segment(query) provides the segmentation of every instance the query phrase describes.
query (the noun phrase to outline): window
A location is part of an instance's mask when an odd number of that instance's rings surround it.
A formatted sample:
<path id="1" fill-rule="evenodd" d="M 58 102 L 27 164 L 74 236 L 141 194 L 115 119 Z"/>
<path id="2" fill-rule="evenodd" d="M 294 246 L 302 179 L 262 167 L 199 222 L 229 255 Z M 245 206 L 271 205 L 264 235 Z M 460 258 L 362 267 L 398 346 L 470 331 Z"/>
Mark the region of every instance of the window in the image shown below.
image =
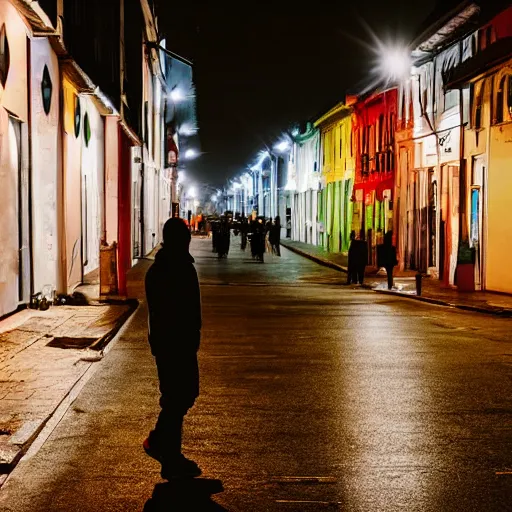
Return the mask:
<path id="1" fill-rule="evenodd" d="M 342 139 L 343 129 L 342 125 L 340 125 L 339 130 L 339 157 L 341 160 L 342 156 L 342 145 L 343 147 Z"/>
<path id="2" fill-rule="evenodd" d="M 496 123 L 502 123 L 504 120 L 504 96 L 505 90 L 506 77 L 502 77 L 500 80 L 497 92 L 496 103 L 496 115 L 495 117 Z"/>
<path id="3" fill-rule="evenodd" d="M 51 79 L 47 65 L 44 66 L 41 84 L 41 89 L 43 108 L 46 115 L 48 115 L 50 111 L 51 107 L 52 91 L 52 84 Z"/>
<path id="4" fill-rule="evenodd" d="M 401 126 L 403 130 L 406 126 L 406 105 L 405 90 L 403 87 L 402 91 L 401 106 L 401 110 L 400 114 L 401 118 Z"/>
<path id="5" fill-rule="evenodd" d="M 492 27 L 490 26 L 486 28 L 485 32 L 485 36 L 486 48 L 490 46 L 492 41 Z"/>
<path id="6" fill-rule="evenodd" d="M 458 105 L 459 97 L 459 91 L 457 90 L 450 90 L 445 93 L 444 98 L 444 111 L 446 111 Z"/>
<path id="7" fill-rule="evenodd" d="M 482 126 L 482 109 L 483 99 L 484 83 L 482 83 L 480 87 L 477 91 L 475 98 L 474 121 L 474 129 L 479 130 Z"/>
<path id="8" fill-rule="evenodd" d="M 472 55 L 473 56 L 475 56 L 477 54 L 478 50 L 478 35 L 474 35 L 471 39 Z"/>
<path id="9" fill-rule="evenodd" d="M 395 137 L 395 114 L 391 113 L 390 115 L 390 119 L 389 138 L 389 145 L 394 145 Z"/>
<path id="10" fill-rule="evenodd" d="M 86 147 L 88 147 L 91 136 L 91 131 L 88 113 L 86 113 L 84 117 L 84 139 Z"/>
<path id="11" fill-rule="evenodd" d="M 6 28 L 4 23 L 0 30 L 0 82 L 4 88 L 6 83 L 6 82 L 10 64 L 10 53 L 9 46 L 6 33 Z"/>
<path id="12" fill-rule="evenodd" d="M 508 75 L 507 85 L 508 89 L 507 90 L 507 107 L 509 115 L 512 119 L 512 75 Z"/>
<path id="13" fill-rule="evenodd" d="M 74 116 L 74 128 L 75 136 L 77 139 L 80 133 L 81 113 L 80 101 L 79 97 L 75 95 Z"/>
<path id="14" fill-rule="evenodd" d="M 379 151 L 383 151 L 385 146 L 385 119 L 383 114 L 382 113 L 379 117 L 379 126 L 378 145 L 378 149 Z"/>

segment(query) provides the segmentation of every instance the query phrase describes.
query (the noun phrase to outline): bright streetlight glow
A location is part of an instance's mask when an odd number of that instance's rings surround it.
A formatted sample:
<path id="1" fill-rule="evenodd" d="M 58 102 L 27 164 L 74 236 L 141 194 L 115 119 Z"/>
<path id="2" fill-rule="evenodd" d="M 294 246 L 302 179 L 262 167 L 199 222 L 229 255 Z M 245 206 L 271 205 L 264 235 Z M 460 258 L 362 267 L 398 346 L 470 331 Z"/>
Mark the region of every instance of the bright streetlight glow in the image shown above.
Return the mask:
<path id="1" fill-rule="evenodd" d="M 184 157 L 187 159 L 192 159 L 196 157 L 197 156 L 197 152 L 193 149 L 187 149 L 185 152 Z"/>
<path id="2" fill-rule="evenodd" d="M 400 80 L 409 76 L 412 64 L 409 50 L 406 46 L 396 45 L 391 46 L 380 46 L 378 53 L 378 71 L 382 78 L 386 79 L 389 81 Z"/>
<path id="3" fill-rule="evenodd" d="M 185 99 L 185 95 L 183 93 L 180 89 L 175 89 L 170 92 L 170 97 L 174 102 L 178 102 L 181 101 Z"/>
<path id="4" fill-rule="evenodd" d="M 288 141 L 283 141 L 279 143 L 274 147 L 279 151 L 286 151 L 290 147 Z"/>
<path id="5" fill-rule="evenodd" d="M 195 198 L 196 196 L 196 192 L 195 187 L 190 187 L 188 190 L 188 196 L 192 198 Z"/>

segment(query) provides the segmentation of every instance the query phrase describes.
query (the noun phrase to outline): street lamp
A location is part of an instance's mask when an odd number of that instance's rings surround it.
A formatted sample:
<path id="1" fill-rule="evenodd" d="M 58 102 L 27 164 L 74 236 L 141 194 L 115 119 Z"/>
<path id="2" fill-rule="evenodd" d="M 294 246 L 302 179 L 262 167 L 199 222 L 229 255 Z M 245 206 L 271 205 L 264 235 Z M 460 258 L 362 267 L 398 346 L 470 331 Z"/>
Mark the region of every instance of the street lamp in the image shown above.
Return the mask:
<path id="1" fill-rule="evenodd" d="M 409 49 L 404 45 L 399 44 L 387 45 L 379 44 L 377 51 L 377 71 L 380 77 L 390 82 L 393 81 L 402 80 L 410 75 L 412 63 Z"/>
<path id="2" fill-rule="evenodd" d="M 172 101 L 176 103 L 184 100 L 185 98 L 185 96 L 182 90 L 178 88 L 174 88 L 169 95 L 172 100 Z"/>
<path id="3" fill-rule="evenodd" d="M 286 140 L 284 140 L 274 146 L 274 149 L 278 150 L 276 151 L 284 152 L 290 148 L 290 145 L 288 141 Z"/>
<path id="4" fill-rule="evenodd" d="M 189 160 L 197 157 L 198 155 L 197 151 L 193 149 L 187 149 L 184 154 L 185 159 L 187 159 Z"/>

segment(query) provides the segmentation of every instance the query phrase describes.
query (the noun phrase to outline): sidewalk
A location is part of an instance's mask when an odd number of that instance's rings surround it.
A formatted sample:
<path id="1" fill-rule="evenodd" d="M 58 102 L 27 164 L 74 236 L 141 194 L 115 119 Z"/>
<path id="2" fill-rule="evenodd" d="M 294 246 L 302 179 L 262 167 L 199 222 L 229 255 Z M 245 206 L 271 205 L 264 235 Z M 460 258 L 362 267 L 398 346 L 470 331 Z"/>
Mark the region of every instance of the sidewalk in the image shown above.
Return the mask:
<path id="1" fill-rule="evenodd" d="M 104 348 L 135 309 L 135 304 L 130 302 L 122 305 L 103 304 L 82 306 L 53 306 L 46 311 L 26 309 L 0 321 L 0 486 L 5 474 L 10 472 L 55 411 L 92 364 L 102 359 Z"/>
<path id="2" fill-rule="evenodd" d="M 391 291 L 387 290 L 387 280 L 385 272 L 383 274 L 377 273 L 377 269 L 371 268 L 366 273 L 365 286 L 379 293 L 391 294 L 440 305 L 448 306 L 456 308 L 508 317 L 512 317 L 512 296 L 503 294 L 488 292 L 460 292 L 455 288 L 446 288 L 441 281 L 427 277 L 422 279 L 422 293 L 420 297 L 416 295 L 415 271 L 395 272 L 394 287 Z M 347 256 L 337 253 L 330 253 L 319 247 L 303 243 L 286 240 L 282 240 L 281 245 L 297 253 L 318 263 L 343 272 L 347 272 Z"/>

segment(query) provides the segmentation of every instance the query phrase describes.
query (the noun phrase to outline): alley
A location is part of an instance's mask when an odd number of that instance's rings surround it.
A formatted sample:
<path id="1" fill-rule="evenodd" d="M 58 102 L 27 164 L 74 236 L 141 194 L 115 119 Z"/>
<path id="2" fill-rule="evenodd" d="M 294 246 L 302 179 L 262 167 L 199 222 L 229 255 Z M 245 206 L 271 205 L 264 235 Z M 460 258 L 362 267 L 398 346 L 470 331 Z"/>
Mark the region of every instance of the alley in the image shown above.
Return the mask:
<path id="1" fill-rule="evenodd" d="M 203 477 L 184 486 L 162 483 L 158 464 L 143 453 L 141 443 L 156 419 L 158 398 L 156 373 L 146 339 L 147 312 L 143 301 L 85 387 L 47 439 L 37 450 L 38 442 L 0 490 L 1 512 L 47 512 L 227 510 L 231 512 L 344 510 L 355 511 L 491 511 L 510 510 L 512 499 L 512 333 L 510 320 L 444 308 L 343 286 L 344 275 L 284 250 L 282 258 L 269 256 L 263 265 L 238 250 L 239 238 L 232 238 L 232 249 L 227 260 L 217 260 L 207 239 L 194 238 L 192 246 L 202 286 L 204 325 L 200 355 L 201 395 L 185 421 L 184 452 L 203 468 Z M 143 274 L 151 261 L 145 260 L 131 271 L 131 289 L 141 297 Z"/>

